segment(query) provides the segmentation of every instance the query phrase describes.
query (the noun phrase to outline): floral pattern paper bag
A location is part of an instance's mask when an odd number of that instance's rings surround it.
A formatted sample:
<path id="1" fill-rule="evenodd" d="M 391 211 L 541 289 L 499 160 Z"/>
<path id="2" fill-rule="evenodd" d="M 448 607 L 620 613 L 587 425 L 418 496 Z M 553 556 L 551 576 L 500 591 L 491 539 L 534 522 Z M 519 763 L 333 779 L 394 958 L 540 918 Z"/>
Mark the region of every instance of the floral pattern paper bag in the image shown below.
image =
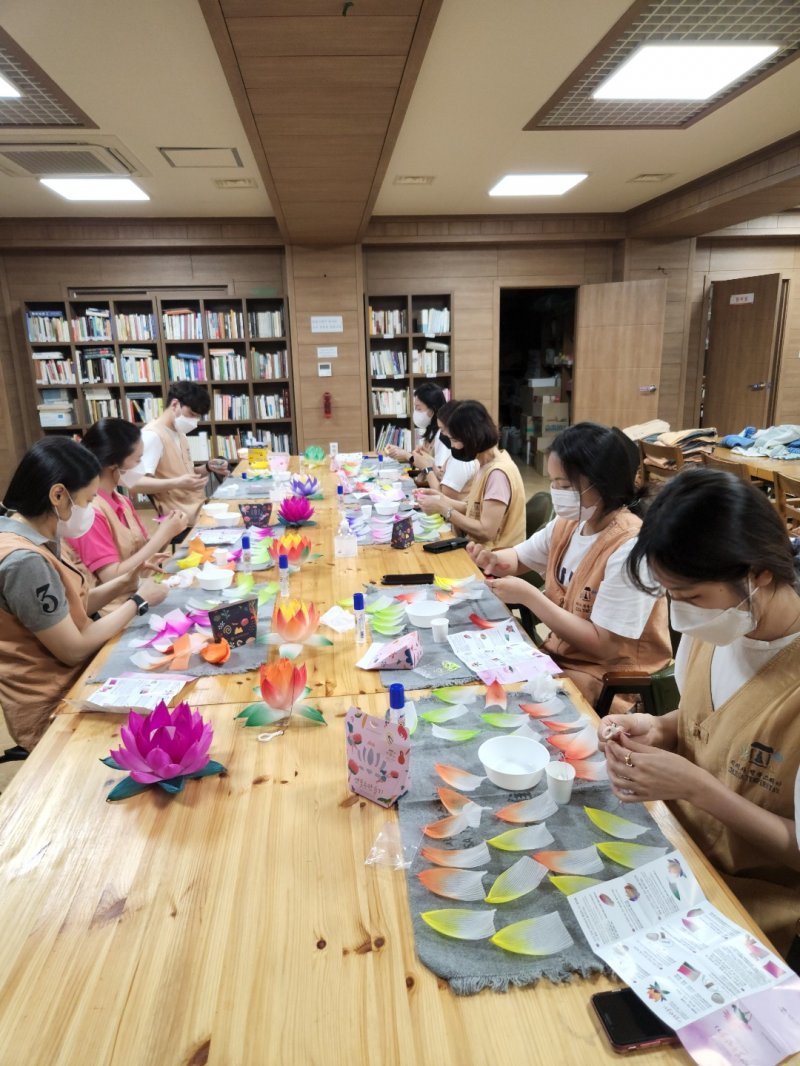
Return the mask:
<path id="1" fill-rule="evenodd" d="M 391 685 L 390 706 L 383 719 L 369 715 L 354 707 L 349 708 L 346 717 L 346 748 L 349 787 L 351 791 L 387 808 L 395 804 L 409 789 L 410 738 L 405 724 L 403 685 Z M 400 689 L 400 696 L 391 690 Z"/>

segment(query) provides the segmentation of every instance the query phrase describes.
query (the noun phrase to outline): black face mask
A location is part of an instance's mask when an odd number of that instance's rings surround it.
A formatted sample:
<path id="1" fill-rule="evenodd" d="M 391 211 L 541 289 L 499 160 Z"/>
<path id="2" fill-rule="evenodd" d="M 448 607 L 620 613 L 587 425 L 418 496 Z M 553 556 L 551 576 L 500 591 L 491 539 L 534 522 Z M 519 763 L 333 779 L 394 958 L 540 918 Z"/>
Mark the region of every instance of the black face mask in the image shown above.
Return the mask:
<path id="1" fill-rule="evenodd" d="M 451 455 L 456 461 L 471 462 L 475 457 L 474 455 L 470 455 L 465 448 L 453 449 L 451 447 Z"/>
<path id="2" fill-rule="evenodd" d="M 449 436 L 440 431 L 439 438 L 442 443 L 446 448 L 450 449 L 451 445 L 451 440 Z"/>

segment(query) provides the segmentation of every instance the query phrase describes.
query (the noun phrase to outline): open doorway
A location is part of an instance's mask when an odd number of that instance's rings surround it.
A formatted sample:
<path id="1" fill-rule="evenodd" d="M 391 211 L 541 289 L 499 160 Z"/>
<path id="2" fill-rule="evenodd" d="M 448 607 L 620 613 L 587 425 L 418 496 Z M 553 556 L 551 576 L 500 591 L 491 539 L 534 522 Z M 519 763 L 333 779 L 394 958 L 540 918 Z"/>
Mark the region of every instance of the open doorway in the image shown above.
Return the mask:
<path id="1" fill-rule="evenodd" d="M 577 290 L 573 288 L 502 288 L 500 292 L 499 413 L 502 446 L 521 462 L 535 466 L 538 440 L 540 453 L 547 447 L 548 427 L 558 420 L 551 417 L 549 424 L 543 415 L 564 415 L 564 425 L 568 421 L 567 404 L 571 396 Z M 529 383 L 533 380 L 547 382 L 533 391 Z"/>

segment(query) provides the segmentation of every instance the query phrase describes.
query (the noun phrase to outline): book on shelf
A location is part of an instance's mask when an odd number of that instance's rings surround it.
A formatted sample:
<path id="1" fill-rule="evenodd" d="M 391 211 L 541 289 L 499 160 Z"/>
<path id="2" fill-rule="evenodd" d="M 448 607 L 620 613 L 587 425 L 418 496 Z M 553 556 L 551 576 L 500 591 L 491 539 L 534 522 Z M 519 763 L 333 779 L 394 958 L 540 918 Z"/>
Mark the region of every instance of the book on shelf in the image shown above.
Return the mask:
<path id="1" fill-rule="evenodd" d="M 75 367 L 69 354 L 57 351 L 51 352 L 33 352 L 36 370 L 36 381 L 37 385 L 64 384 L 76 384 Z"/>
<path id="2" fill-rule="evenodd" d="M 58 404 L 72 404 L 73 397 L 71 395 L 69 390 L 65 388 L 43 388 L 41 391 L 41 398 L 43 406 Z"/>
<path id="3" fill-rule="evenodd" d="M 248 429 L 243 436 L 243 446 L 252 447 L 265 446 L 274 451 L 292 453 L 292 434 L 261 430 L 254 431 Z"/>
<path id="4" fill-rule="evenodd" d="M 26 310 L 26 321 L 28 340 L 34 343 L 57 343 L 70 341 L 70 329 L 64 311 L 56 309 L 50 310 Z"/>
<path id="5" fill-rule="evenodd" d="M 118 383 L 119 379 L 117 371 L 116 362 L 113 348 L 90 348 L 78 351 L 78 363 L 81 382 L 91 384 L 100 382 L 107 383 Z"/>
<path id="6" fill-rule="evenodd" d="M 247 361 L 244 355 L 231 348 L 209 348 L 212 380 L 245 380 L 247 376 Z"/>
<path id="7" fill-rule="evenodd" d="M 255 380 L 268 380 L 288 377 L 288 355 L 286 350 L 264 352 L 252 351 L 253 375 Z"/>
<path id="8" fill-rule="evenodd" d="M 369 331 L 371 336 L 379 336 L 390 337 L 394 335 L 407 333 L 407 313 L 405 309 L 392 309 L 382 310 L 368 306 L 368 313 Z"/>
<path id="9" fill-rule="evenodd" d="M 111 332 L 110 309 L 87 307 L 83 314 L 72 319 L 74 340 L 78 341 L 97 340 L 111 340 Z"/>
<path id="10" fill-rule="evenodd" d="M 155 315 L 151 313 L 122 313 L 118 312 L 115 317 L 116 334 L 119 341 L 136 341 L 155 340 L 157 336 Z"/>
<path id="11" fill-rule="evenodd" d="M 162 316 L 164 337 L 168 340 L 202 339 L 202 324 L 200 311 L 189 308 L 176 308 L 164 311 Z"/>
<path id="12" fill-rule="evenodd" d="M 180 380 L 205 381 L 206 377 L 204 357 L 201 353 L 194 353 L 185 352 L 170 354 L 167 359 L 169 380 L 174 381 Z"/>
<path id="13" fill-rule="evenodd" d="M 161 378 L 160 369 L 158 358 L 152 349 L 144 348 L 121 348 L 120 353 L 120 359 L 122 371 L 122 380 L 126 383 L 141 383 L 160 382 Z"/>
<path id="14" fill-rule="evenodd" d="M 250 418 L 250 404 L 248 395 L 234 395 L 218 392 L 214 393 L 214 416 L 216 421 L 242 421 Z"/>
<path id="15" fill-rule="evenodd" d="M 239 435 L 230 435 L 222 436 L 217 434 L 215 438 L 216 446 L 216 454 L 234 462 L 238 461 L 238 449 L 241 447 Z"/>
<path id="16" fill-rule="evenodd" d="M 248 312 L 248 327 L 251 337 L 267 338 L 285 336 L 282 308 L 274 311 L 266 310 Z"/>
<path id="17" fill-rule="evenodd" d="M 102 418 L 111 417 L 120 418 L 122 414 L 120 400 L 113 397 L 107 389 L 97 389 L 84 392 L 89 422 L 93 423 Z"/>
<path id="18" fill-rule="evenodd" d="M 52 400 L 37 405 L 41 428 L 61 428 L 74 425 L 74 407 L 71 401 Z"/>
<path id="19" fill-rule="evenodd" d="M 421 350 L 414 349 L 412 353 L 412 365 L 414 374 L 430 376 L 450 373 L 450 359 L 449 346 L 429 341 L 425 348 Z"/>
<path id="20" fill-rule="evenodd" d="M 371 372 L 374 378 L 398 377 L 407 376 L 407 356 L 405 352 L 399 351 L 378 349 L 370 352 Z"/>
<path id="21" fill-rule="evenodd" d="M 196 463 L 206 462 L 211 457 L 209 447 L 209 431 L 202 430 L 194 432 L 186 437 L 187 441 L 191 460 Z"/>
<path id="22" fill-rule="evenodd" d="M 450 308 L 423 308 L 415 310 L 415 330 L 420 333 L 427 334 L 450 334 Z"/>
<path id="23" fill-rule="evenodd" d="M 372 397 L 372 407 L 373 415 L 390 415 L 400 417 L 408 417 L 408 389 L 398 390 L 386 388 L 375 388 L 371 389 Z"/>
<path id="24" fill-rule="evenodd" d="M 378 431 L 374 430 L 375 442 L 375 448 L 377 452 L 383 452 L 388 445 L 394 445 L 407 451 L 411 451 L 413 447 L 411 430 L 388 423 Z"/>
<path id="25" fill-rule="evenodd" d="M 241 311 L 231 308 L 219 311 L 206 310 L 206 319 L 207 335 L 209 339 L 240 339 L 244 336 L 243 316 Z"/>
<path id="26" fill-rule="evenodd" d="M 163 400 L 161 396 L 146 392 L 138 392 L 126 391 L 127 416 L 130 421 L 141 424 L 150 422 L 159 417 L 163 410 Z"/>
<path id="27" fill-rule="evenodd" d="M 255 410 L 254 415 L 256 419 L 265 419 L 286 418 L 290 417 L 290 403 L 288 390 L 283 390 L 279 393 L 256 393 L 254 397 L 254 404 Z"/>

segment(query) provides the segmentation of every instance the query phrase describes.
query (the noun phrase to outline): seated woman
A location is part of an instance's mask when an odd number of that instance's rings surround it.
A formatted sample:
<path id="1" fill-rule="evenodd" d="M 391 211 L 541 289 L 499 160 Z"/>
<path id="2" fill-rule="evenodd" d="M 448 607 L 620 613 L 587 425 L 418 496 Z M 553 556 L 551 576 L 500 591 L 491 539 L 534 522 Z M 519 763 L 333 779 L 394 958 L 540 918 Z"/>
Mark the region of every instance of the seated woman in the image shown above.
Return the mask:
<path id="1" fill-rule="evenodd" d="M 632 469 L 620 431 L 586 421 L 567 428 L 557 436 L 547 459 L 555 518 L 528 539 L 505 551 L 490 552 L 480 545 L 470 545 L 468 551 L 490 578 L 490 587 L 505 603 L 526 605 L 551 631 L 543 647 L 591 703 L 595 703 L 602 689 L 602 677 L 607 671 L 625 669 L 654 672 L 666 666 L 672 656 L 665 601 L 633 586 L 624 569 L 642 522 L 627 509 L 636 499 Z M 532 569 L 546 577 L 543 591 L 516 576 Z"/>
<path id="2" fill-rule="evenodd" d="M 168 589 L 149 580 L 138 585 L 138 572 L 127 573 L 89 591 L 81 573 L 61 558 L 60 537 L 79 537 L 91 527 L 94 515 L 91 503 L 97 492 L 100 464 L 86 448 L 71 440 L 51 436 L 39 441 L 24 455 L 5 493 L 0 520 L 0 703 L 15 743 L 29 750 L 39 741 L 58 705 L 90 658 L 131 620 L 164 600 Z M 94 622 L 91 615 L 123 592 L 128 598 L 112 613 Z"/>
<path id="3" fill-rule="evenodd" d="M 452 458 L 466 462 L 477 461 L 478 467 L 465 500 L 457 500 L 431 489 L 419 490 L 416 495 L 420 507 L 427 514 L 439 513 L 451 523 L 457 535 L 466 535 L 490 549 L 513 544 L 525 536 L 525 494 L 519 470 L 509 455 L 498 448 L 499 432 L 487 410 L 480 401 L 469 400 L 459 403 L 448 419 Z"/>
<path id="4" fill-rule="evenodd" d="M 117 492 L 118 483 L 135 485 L 140 476 L 139 465 L 144 451 L 140 428 L 119 418 L 106 418 L 98 421 L 87 431 L 82 442 L 100 463 L 101 470 L 97 494 L 93 500 L 94 520 L 91 529 L 79 538 L 68 537 L 65 542 L 85 569 L 90 588 L 134 572 L 149 562 L 158 563 L 158 556 L 188 525 L 186 516 L 181 511 L 171 511 L 163 517 L 153 534 L 149 537 L 130 499 Z M 101 613 L 105 614 L 122 604 L 125 599 L 124 591 L 104 607 Z"/>
<path id="5" fill-rule="evenodd" d="M 790 948 L 800 914 L 800 848 L 798 844 L 800 741 L 800 596 L 797 591 L 798 561 L 779 515 L 761 492 L 727 472 L 701 468 L 684 471 L 662 487 L 645 516 L 641 532 L 627 563 L 633 581 L 649 592 L 652 581 L 644 572 L 645 564 L 669 595 L 672 627 L 683 634 L 676 658 L 676 678 L 681 695 L 679 710 L 658 718 L 646 714 L 614 715 L 604 719 L 605 751 L 612 788 L 622 803 L 669 800 L 676 815 L 755 920 L 783 953 Z"/>
<path id="6" fill-rule="evenodd" d="M 391 458 L 401 462 L 412 462 L 416 448 L 422 448 L 427 452 L 433 452 L 438 438 L 438 428 L 436 418 L 438 411 L 447 399 L 442 389 L 434 383 L 425 381 L 415 388 L 412 418 L 416 429 L 416 443 L 414 449 L 406 450 L 394 445 L 388 445 L 385 449 L 385 454 Z"/>
<path id="7" fill-rule="evenodd" d="M 467 462 L 452 457 L 448 432 L 448 420 L 458 405 L 458 401 L 448 401 L 437 411 L 437 423 L 439 431 L 432 454 L 420 448 L 415 451 L 413 457 L 415 466 L 425 474 L 427 479 L 427 487 L 439 491 L 445 496 L 459 500 L 466 498 L 468 488 L 478 469 L 477 459 Z"/>

